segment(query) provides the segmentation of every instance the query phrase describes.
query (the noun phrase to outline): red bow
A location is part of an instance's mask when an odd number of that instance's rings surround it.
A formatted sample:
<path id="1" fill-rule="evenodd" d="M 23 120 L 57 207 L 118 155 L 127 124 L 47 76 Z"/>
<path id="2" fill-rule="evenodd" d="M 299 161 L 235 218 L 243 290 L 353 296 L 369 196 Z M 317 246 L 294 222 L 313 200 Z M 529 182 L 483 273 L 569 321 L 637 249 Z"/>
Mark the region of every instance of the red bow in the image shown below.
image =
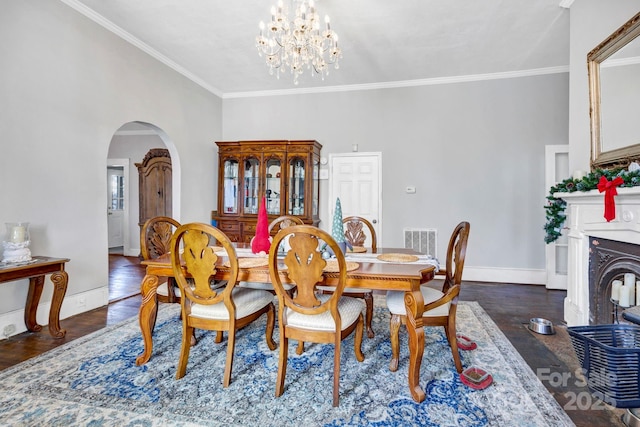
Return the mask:
<path id="1" fill-rule="evenodd" d="M 609 222 L 615 218 L 615 204 L 614 197 L 617 193 L 616 187 L 624 183 L 624 181 L 621 177 L 617 177 L 609 182 L 605 176 L 601 176 L 600 180 L 597 186 L 600 193 L 605 192 L 604 203 L 605 201 L 604 218 Z"/>

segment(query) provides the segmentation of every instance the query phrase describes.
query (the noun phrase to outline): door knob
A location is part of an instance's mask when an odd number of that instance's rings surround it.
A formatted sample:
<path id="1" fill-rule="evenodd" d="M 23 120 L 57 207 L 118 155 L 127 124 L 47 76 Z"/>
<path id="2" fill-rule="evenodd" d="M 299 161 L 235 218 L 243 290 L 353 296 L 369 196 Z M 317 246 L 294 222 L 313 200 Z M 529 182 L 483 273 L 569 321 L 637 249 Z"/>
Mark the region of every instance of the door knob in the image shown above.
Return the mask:
<path id="1" fill-rule="evenodd" d="M 374 218 L 372 221 L 373 224 L 376 224 L 377 222 L 376 218 L 375 220 Z"/>

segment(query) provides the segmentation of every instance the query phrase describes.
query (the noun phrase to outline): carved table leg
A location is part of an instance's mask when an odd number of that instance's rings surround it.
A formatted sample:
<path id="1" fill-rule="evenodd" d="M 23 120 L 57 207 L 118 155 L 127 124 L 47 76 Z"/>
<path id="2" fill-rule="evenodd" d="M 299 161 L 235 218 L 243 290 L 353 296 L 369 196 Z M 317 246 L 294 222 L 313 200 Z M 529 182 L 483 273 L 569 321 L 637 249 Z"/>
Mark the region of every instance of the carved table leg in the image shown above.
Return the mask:
<path id="1" fill-rule="evenodd" d="M 52 273 L 51 278 L 54 288 L 50 310 L 49 317 L 49 331 L 52 336 L 56 338 L 62 338 L 66 335 L 66 330 L 60 328 L 60 312 L 63 300 L 66 293 L 68 281 L 68 274 L 64 271 Z"/>
<path id="2" fill-rule="evenodd" d="M 141 329 L 144 346 L 144 351 L 136 359 L 136 365 L 140 366 L 145 363 L 150 359 L 153 347 L 152 334 L 155 324 L 155 320 L 157 312 L 157 302 L 156 293 L 158 285 L 158 277 L 154 275 L 145 275 L 141 284 L 142 301 L 139 312 L 139 324 Z"/>
<path id="3" fill-rule="evenodd" d="M 410 391 L 415 402 L 421 402 L 425 399 L 426 395 L 420 384 L 420 373 L 421 363 L 424 351 L 424 333 L 422 316 L 424 309 L 424 302 L 420 289 L 414 291 L 405 293 L 406 319 L 406 323 L 408 334 L 409 354 L 410 352 L 409 361 L 408 378 Z"/>
<path id="4" fill-rule="evenodd" d="M 374 338 L 375 334 L 372 328 L 373 308 L 374 305 L 372 292 L 364 292 L 364 298 L 366 305 L 366 316 L 365 316 L 367 335 L 370 339 Z"/>
<path id="5" fill-rule="evenodd" d="M 36 322 L 36 315 L 39 302 L 43 290 L 44 280 L 44 275 L 30 278 L 29 281 L 29 288 L 26 303 L 24 316 L 25 324 L 28 330 L 32 332 L 40 332 L 43 327 Z"/>
<path id="6" fill-rule="evenodd" d="M 389 370 L 392 372 L 396 372 L 398 368 L 399 360 L 399 332 L 401 324 L 401 319 L 399 315 L 391 315 L 390 322 L 390 341 L 392 352 L 392 354 L 389 366 Z"/>

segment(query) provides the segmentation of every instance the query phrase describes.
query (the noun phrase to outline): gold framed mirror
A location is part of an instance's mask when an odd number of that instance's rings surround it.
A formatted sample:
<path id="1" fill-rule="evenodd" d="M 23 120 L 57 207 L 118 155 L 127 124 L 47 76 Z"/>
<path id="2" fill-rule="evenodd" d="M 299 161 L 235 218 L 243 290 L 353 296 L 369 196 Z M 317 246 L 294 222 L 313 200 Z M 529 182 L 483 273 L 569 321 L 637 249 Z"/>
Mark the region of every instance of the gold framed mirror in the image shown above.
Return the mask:
<path id="1" fill-rule="evenodd" d="M 632 161 L 640 161 L 640 119 L 637 112 L 637 102 L 640 97 L 640 36 L 640 11 L 590 52 L 587 56 L 589 83 L 591 138 L 591 170 L 598 168 L 627 167 Z"/>

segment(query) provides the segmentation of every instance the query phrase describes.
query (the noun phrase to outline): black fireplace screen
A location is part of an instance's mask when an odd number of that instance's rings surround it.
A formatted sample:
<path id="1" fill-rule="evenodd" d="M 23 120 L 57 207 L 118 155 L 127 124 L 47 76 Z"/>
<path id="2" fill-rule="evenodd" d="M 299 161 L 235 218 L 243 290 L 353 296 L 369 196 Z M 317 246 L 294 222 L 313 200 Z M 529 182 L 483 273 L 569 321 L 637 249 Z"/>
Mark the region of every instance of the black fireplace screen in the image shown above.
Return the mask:
<path id="1" fill-rule="evenodd" d="M 614 322 L 614 306 L 610 299 L 611 295 L 611 285 L 614 280 L 623 280 L 624 273 L 634 273 L 637 279 L 640 280 L 640 246 L 629 243 L 593 237 L 589 237 L 589 324 L 609 324 Z"/>

